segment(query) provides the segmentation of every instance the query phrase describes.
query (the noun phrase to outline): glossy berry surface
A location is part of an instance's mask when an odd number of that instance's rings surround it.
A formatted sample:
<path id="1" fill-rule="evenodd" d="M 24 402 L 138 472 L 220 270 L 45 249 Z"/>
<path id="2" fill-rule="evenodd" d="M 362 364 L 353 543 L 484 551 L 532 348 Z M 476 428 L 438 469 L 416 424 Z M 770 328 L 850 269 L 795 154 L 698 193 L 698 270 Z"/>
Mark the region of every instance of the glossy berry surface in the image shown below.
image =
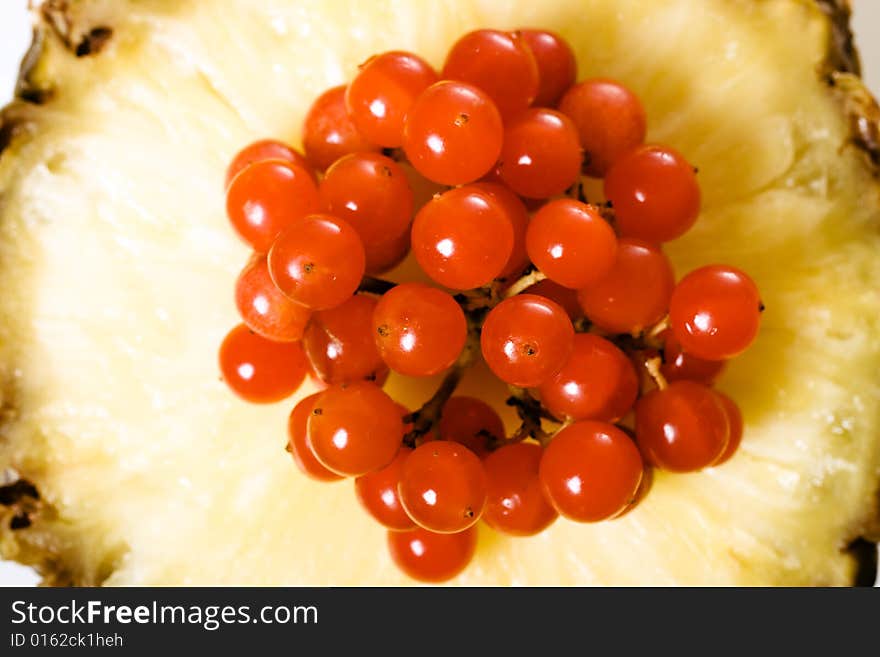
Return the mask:
<path id="1" fill-rule="evenodd" d="M 655 390 L 642 397 L 636 405 L 636 435 L 639 445 L 649 462 L 662 469 L 675 472 L 693 472 L 712 465 L 723 453 L 729 440 L 729 421 L 718 395 L 706 386 L 691 381 L 676 381 L 663 390 Z"/>
<path id="2" fill-rule="evenodd" d="M 612 342 L 594 334 L 580 333 L 575 335 L 572 352 L 560 371 L 540 386 L 540 395 L 543 406 L 559 419 L 615 421 L 625 415 L 635 402 L 639 386 L 637 374 L 630 359 Z"/>
<path id="3" fill-rule="evenodd" d="M 471 527 L 479 520 L 486 502 L 486 477 L 481 461 L 474 453 L 459 443 L 447 441 L 431 441 L 422 444 L 411 453 L 404 463 L 398 491 L 402 503 L 407 513 L 418 525 L 431 531 L 442 533 L 456 533 Z"/>
<path id="4" fill-rule="evenodd" d="M 334 384 L 342 384 L 364 379 L 374 380 L 383 378 L 387 368 L 376 347 L 371 328 L 372 317 L 377 304 L 376 298 L 363 294 L 358 294 L 336 307 L 314 313 L 303 337 L 303 348 L 315 372 L 323 382 Z"/>
<path id="5" fill-rule="evenodd" d="M 437 583 L 451 579 L 463 571 L 473 558 L 477 543 L 477 530 L 473 528 L 454 534 L 439 534 L 420 528 L 408 531 L 389 531 L 387 535 L 387 543 L 390 555 L 396 566 L 411 578 L 422 582 Z"/>
<path id="6" fill-rule="evenodd" d="M 558 514 L 546 498 L 539 476 L 539 467 L 544 450 L 540 445 L 529 443 L 518 443 L 505 446 L 491 453 L 483 462 L 488 485 L 487 502 L 482 519 L 493 529 L 513 536 L 530 536 L 541 532 L 554 522 Z"/>
<path id="7" fill-rule="evenodd" d="M 316 183 L 317 181 L 311 166 L 305 156 L 283 142 L 271 139 L 266 139 L 253 142 L 239 151 L 230 163 L 227 169 L 225 179 L 225 186 L 228 187 L 234 177 L 242 170 L 254 163 L 265 160 L 283 160 L 299 166 L 310 172 Z"/>
<path id="8" fill-rule="evenodd" d="M 329 214 L 347 221 L 357 232 L 365 247 L 384 242 L 399 236 L 408 230 L 413 213 L 413 195 L 406 176 L 400 166 L 388 157 L 374 153 L 356 153 L 340 159 L 329 168 L 319 187 L 322 209 Z"/>
<path id="9" fill-rule="evenodd" d="M 501 274 L 511 255 L 514 241 L 513 225 L 504 203 L 482 185 L 466 185 L 448 191 L 432 199 L 416 214 L 411 233 L 411 249 L 422 270 L 436 282 L 451 289 L 462 290 L 483 286 Z"/>
<path id="10" fill-rule="evenodd" d="M 574 340 L 574 329 L 566 312 L 557 304 L 543 297 L 526 294 L 520 294 L 503 301 L 492 309 L 486 317 L 481 334 L 481 350 L 486 363 L 495 375 L 503 381 L 512 385 L 527 387 L 539 386 L 562 368 L 571 353 Z"/>
<path id="11" fill-rule="evenodd" d="M 706 360 L 685 352 L 671 330 L 667 330 L 664 335 L 663 362 L 660 372 L 668 382 L 680 380 L 689 380 L 707 384 L 711 384 L 715 382 L 725 367 L 725 361 L 717 360 Z"/>
<path id="12" fill-rule="evenodd" d="M 578 299 L 585 315 L 597 326 L 611 333 L 627 333 L 638 332 L 657 323 L 666 315 L 675 282 L 672 266 L 667 257 L 658 246 L 640 240 L 620 239 L 614 264 L 611 269 L 604 277 L 578 292 Z"/>
<path id="13" fill-rule="evenodd" d="M 556 303 L 562 307 L 573 321 L 583 316 L 583 311 L 580 306 L 577 291 L 560 285 L 549 279 L 544 279 L 526 289 L 526 293 L 544 297 Z"/>
<path id="14" fill-rule="evenodd" d="M 382 274 L 394 268 L 405 260 L 410 251 L 410 232 L 406 231 L 402 234 L 393 238 L 369 245 L 364 245 L 365 255 L 365 269 L 367 275 L 377 275 Z"/>
<path id="15" fill-rule="evenodd" d="M 559 110 L 571 118 L 577 128 L 584 153 L 584 173 L 596 177 L 604 177 L 614 163 L 627 153 L 644 142 L 646 131 L 646 116 L 643 106 L 635 94 L 619 82 L 610 79 L 599 78 L 585 80 L 570 88 L 559 103 Z"/>
<path id="16" fill-rule="evenodd" d="M 582 160 L 582 153 L 576 129 L 570 119 L 561 113 L 545 108 L 531 108 L 518 114 L 506 123 L 504 137 L 499 166 L 501 179 L 512 190 L 525 198 L 542 199 L 563 193 L 579 179 Z"/>
<path id="17" fill-rule="evenodd" d="M 490 444 L 505 437 L 504 425 L 498 413 L 488 404 L 480 399 L 467 396 L 453 396 L 444 404 L 437 430 L 440 439 L 460 443 L 482 458 L 488 454 Z"/>
<path id="18" fill-rule="evenodd" d="M 497 108 L 490 98 L 478 88 L 461 82 L 441 81 L 426 89 L 416 100 L 408 112 L 404 130 L 404 151 L 409 161 L 417 171 L 430 180 L 443 185 L 459 185 L 477 180 L 492 168 L 500 155 L 503 138 L 502 120 Z"/>
<path id="19" fill-rule="evenodd" d="M 391 51 L 374 56 L 362 65 L 348 87 L 345 98 L 347 111 L 358 132 L 371 142 L 384 147 L 400 147 L 403 143 L 404 119 L 415 99 L 428 87 L 437 81 L 438 75 L 429 64 L 415 54 L 402 51 Z"/>
<path id="20" fill-rule="evenodd" d="M 741 353 L 752 344 L 758 333 L 763 307 L 757 286 L 747 274 L 733 267 L 718 265 L 710 265 L 691 272 L 676 285 L 670 303 L 670 325 L 676 339 L 685 351 L 698 357 L 709 360 L 729 359 Z"/>
<path id="21" fill-rule="evenodd" d="M 403 464 L 413 450 L 407 447 L 401 447 L 395 458 L 385 467 L 358 477 L 355 481 L 356 496 L 363 507 L 369 514 L 383 526 L 390 530 L 401 531 L 412 529 L 417 527 L 401 505 L 398 494 L 398 487 L 403 469 Z"/>
<path id="22" fill-rule="evenodd" d="M 443 67 L 442 76 L 446 79 L 466 82 L 484 90 L 494 102 L 503 116 L 509 118 L 528 107 L 538 93 L 539 81 L 539 72 L 536 60 L 527 43 L 519 34 L 488 29 L 481 29 L 465 34 L 450 49 Z"/>
<path id="23" fill-rule="evenodd" d="M 308 420 L 312 412 L 314 404 L 320 393 L 316 393 L 305 398 L 296 404 L 288 419 L 288 442 L 287 449 L 300 471 L 308 477 L 317 481 L 326 482 L 338 481 L 343 478 L 326 468 L 316 459 L 308 435 L 307 426 Z"/>
<path id="24" fill-rule="evenodd" d="M 539 474 L 545 493 L 552 504 L 561 515 L 578 522 L 594 522 L 613 517 L 625 509 L 635 497 L 643 476 L 643 463 L 637 447 L 625 433 L 613 425 L 594 421 L 582 421 L 573 424 L 559 431 L 545 449 L 540 465 Z"/>
<path id="25" fill-rule="evenodd" d="M 222 378 L 232 391 L 244 400 L 254 403 L 273 403 L 289 397 L 298 389 L 306 375 L 308 366 L 300 344 L 295 342 L 277 342 L 268 340 L 251 331 L 244 324 L 240 324 L 229 332 L 222 343 L 219 352 L 219 361 Z"/>
<path id="26" fill-rule="evenodd" d="M 382 150 L 379 146 L 368 141 L 359 133 L 348 115 L 345 104 L 346 86 L 337 86 L 326 91 L 316 99 L 308 111 L 303 124 L 302 137 L 305 155 L 313 167 L 321 171 L 325 170 L 339 158 L 352 153 L 369 151 L 376 152 Z"/>
<path id="27" fill-rule="evenodd" d="M 694 168 L 680 153 L 668 147 L 653 145 L 647 145 L 623 155 L 614 164 L 605 177 L 604 186 L 606 198 L 612 202 L 619 232 L 623 236 L 658 242 L 665 242 L 678 238 L 693 226 L 699 214 L 701 195 Z"/>
<path id="28" fill-rule="evenodd" d="M 529 263 L 525 245 L 525 237 L 528 224 L 530 219 L 528 210 L 522 199 L 502 184 L 498 182 L 482 181 L 468 185 L 472 189 L 487 193 L 495 199 L 503 209 L 512 226 L 513 232 L 513 241 L 510 255 L 498 277 L 515 280 L 527 267 Z"/>
<path id="29" fill-rule="evenodd" d="M 594 207 L 572 199 L 560 199 L 547 202 L 533 217 L 526 232 L 526 248 L 531 260 L 549 279 L 568 288 L 581 289 L 595 283 L 610 273 L 615 263 L 618 248 L 617 239 L 613 230 Z"/>
<path id="30" fill-rule="evenodd" d="M 400 447 L 405 430 L 398 405 L 377 385 L 367 382 L 356 382 L 346 386 L 334 385 L 325 390 L 315 402 L 308 424 L 309 437 L 316 457 L 326 467 L 339 475 L 359 476 L 381 468 L 391 462 Z"/>
<path id="31" fill-rule="evenodd" d="M 467 326 L 464 314 L 460 306 L 447 292 L 419 283 L 404 283 L 394 287 L 381 297 L 371 318 L 372 335 L 381 358 L 392 369 L 407 376 L 430 376 L 449 368 L 457 359 L 465 343 L 467 335 Z"/>
<path id="32" fill-rule="evenodd" d="M 549 31 L 533 29 L 524 29 L 520 31 L 521 37 L 528 45 L 536 61 L 539 74 L 539 82 L 538 91 L 533 101 L 534 106 L 549 107 L 555 106 L 564 94 L 575 82 L 577 68 L 574 54 L 569 44 L 560 35 Z"/>
<path id="33" fill-rule="evenodd" d="M 365 271 L 365 252 L 357 232 L 345 221 L 326 214 L 313 214 L 302 219 L 278 237 L 269 253 L 268 264 L 272 279 L 281 292 L 293 300 L 314 310 L 331 308 L 342 303 L 354 294 Z"/>
<path id="34" fill-rule="evenodd" d="M 240 316 L 249 329 L 269 340 L 284 342 L 300 340 L 311 315 L 311 311 L 304 306 L 294 302 L 280 292 L 271 280 L 265 255 L 254 254 L 240 274 L 235 285 L 235 303 Z"/>
<path id="35" fill-rule="evenodd" d="M 734 455 L 738 449 L 742 441 L 744 429 L 743 419 L 741 411 L 735 401 L 722 392 L 715 391 L 727 417 L 729 428 L 729 436 L 727 444 L 723 452 L 715 461 L 712 465 L 718 466 L 730 460 Z"/>
<path id="36" fill-rule="evenodd" d="M 266 253 L 278 235 L 307 214 L 317 211 L 320 204 L 317 188 L 312 174 L 303 167 L 280 160 L 264 160 L 253 164 L 242 170 L 232 181 L 227 190 L 226 207 L 228 217 L 236 233 L 258 253 Z"/>

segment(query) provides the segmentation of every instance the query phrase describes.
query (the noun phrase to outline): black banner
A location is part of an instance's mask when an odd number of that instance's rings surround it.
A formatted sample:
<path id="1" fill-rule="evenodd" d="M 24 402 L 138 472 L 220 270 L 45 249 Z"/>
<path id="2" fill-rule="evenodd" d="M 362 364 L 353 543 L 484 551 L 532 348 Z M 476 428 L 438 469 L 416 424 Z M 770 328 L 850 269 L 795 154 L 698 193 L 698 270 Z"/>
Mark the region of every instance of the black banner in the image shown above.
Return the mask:
<path id="1" fill-rule="evenodd" d="M 191 589 L 50 589 L 0 588 L 0 655 L 41 654 L 71 651 L 137 653 L 158 649 L 180 651 L 189 648 L 284 650 L 312 654 L 319 650 L 336 654 L 344 649 L 393 654 L 443 650 L 466 651 L 481 643 L 496 651 L 506 646 L 539 651 L 575 650 L 586 655 L 597 650 L 659 649 L 663 653 L 691 648 L 701 652 L 738 647 L 760 653 L 771 646 L 839 652 L 849 648 L 872 649 L 880 640 L 880 590 L 716 589 L 462 589 L 440 588 L 388 589 L 205 588 Z"/>

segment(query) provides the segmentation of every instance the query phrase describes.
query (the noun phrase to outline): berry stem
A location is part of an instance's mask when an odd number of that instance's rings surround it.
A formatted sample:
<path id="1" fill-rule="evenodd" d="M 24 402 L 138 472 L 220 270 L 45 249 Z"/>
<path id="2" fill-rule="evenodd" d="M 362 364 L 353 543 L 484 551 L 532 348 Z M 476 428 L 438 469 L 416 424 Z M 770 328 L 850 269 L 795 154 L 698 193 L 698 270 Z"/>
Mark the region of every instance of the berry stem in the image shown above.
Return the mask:
<path id="1" fill-rule="evenodd" d="M 663 390 L 668 387 L 668 383 L 660 370 L 662 363 L 662 358 L 658 356 L 645 360 L 645 368 L 657 386 L 659 390 Z"/>
<path id="2" fill-rule="evenodd" d="M 546 279 L 546 275 L 537 269 L 531 269 L 506 289 L 503 295 L 505 299 L 515 296 L 537 283 Z"/>
<path id="3" fill-rule="evenodd" d="M 413 429 L 405 435 L 403 440 L 404 444 L 410 447 L 415 447 L 417 439 L 428 433 L 439 421 L 443 408 L 458 386 L 465 372 L 474 362 L 479 352 L 479 333 L 475 326 L 470 326 L 467 340 L 459 358 L 448 372 L 438 388 L 431 397 L 417 410 L 404 418 L 404 423 L 412 423 Z"/>
<path id="4" fill-rule="evenodd" d="M 503 445 L 518 442 L 530 437 L 536 439 L 543 445 L 547 445 L 552 438 L 552 434 L 545 432 L 542 425 L 542 419 L 547 419 L 556 422 L 555 418 L 548 414 L 539 401 L 532 396 L 526 389 L 514 386 L 508 386 L 512 395 L 505 401 L 507 405 L 515 407 L 518 415 L 521 420 L 521 425 L 513 435 L 491 446 L 493 449 Z"/>

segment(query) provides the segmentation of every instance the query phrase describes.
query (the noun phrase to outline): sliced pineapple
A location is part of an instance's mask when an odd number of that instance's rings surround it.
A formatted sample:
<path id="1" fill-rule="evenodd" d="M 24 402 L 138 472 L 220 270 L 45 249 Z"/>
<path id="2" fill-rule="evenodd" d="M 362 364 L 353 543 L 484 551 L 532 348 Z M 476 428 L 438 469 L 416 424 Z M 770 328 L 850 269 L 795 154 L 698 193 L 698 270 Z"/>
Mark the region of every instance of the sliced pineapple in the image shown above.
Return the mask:
<path id="1" fill-rule="evenodd" d="M 718 260 L 752 272 L 768 307 L 758 343 L 728 369 L 719 386 L 741 402 L 747 425 L 742 451 L 726 466 L 692 475 L 657 475 L 646 502 L 620 520 L 589 526 L 562 521 L 535 539 L 510 539 L 482 529 L 476 562 L 455 581 L 462 584 L 850 584 L 859 563 L 847 546 L 877 530 L 880 471 L 880 199 L 876 107 L 851 71 L 857 66 L 847 31 L 845 4 L 828 0 L 448 0 L 442 3 L 395 0 L 228 0 L 221 5 L 191 0 L 45 2 L 16 102 L 3 111 L 0 194 L 0 389 L 3 398 L 0 444 L 0 546 L 3 556 L 36 565 L 50 584 L 398 584 L 406 581 L 385 556 L 384 532 L 358 508 L 350 483 L 318 484 L 305 480 L 283 452 L 285 419 L 293 403 L 253 407 L 235 399 L 218 379 L 215 348 L 236 319 L 231 286 L 248 253 L 226 224 L 221 191 L 224 165 L 235 150 L 255 137 L 278 136 L 296 143 L 303 114 L 319 91 L 346 80 L 369 54 L 391 48 L 413 49 L 437 64 L 454 38 L 471 28 L 535 26 L 557 30 L 575 44 L 581 75 L 616 76 L 639 92 L 649 111 L 650 139 L 672 143 L 698 165 L 706 204 L 697 228 L 669 249 L 679 271 Z M 426 393 L 409 390 L 409 404 Z"/>

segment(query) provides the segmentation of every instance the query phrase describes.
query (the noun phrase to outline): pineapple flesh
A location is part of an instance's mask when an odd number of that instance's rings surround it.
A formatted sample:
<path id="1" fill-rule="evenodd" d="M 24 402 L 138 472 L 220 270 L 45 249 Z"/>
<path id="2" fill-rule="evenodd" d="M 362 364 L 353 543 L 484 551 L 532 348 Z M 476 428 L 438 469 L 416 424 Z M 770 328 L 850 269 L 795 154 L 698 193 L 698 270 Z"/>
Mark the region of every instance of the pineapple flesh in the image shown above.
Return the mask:
<path id="1" fill-rule="evenodd" d="M 655 474 L 651 495 L 633 512 L 616 521 L 582 526 L 562 520 L 532 539 L 507 538 L 482 528 L 476 560 L 454 584 L 583 584 L 842 585 L 854 582 L 860 567 L 852 542 L 877 535 L 880 470 L 880 207 L 876 105 L 853 74 L 858 64 L 847 36 L 845 2 L 803 0 L 448 0 L 444 2 L 325 0 L 89 0 L 42 3 L 34 46 L 24 64 L 18 100 L 4 110 L 0 134 L 0 428 L 0 553 L 37 567 L 48 583 L 131 585 L 169 584 L 354 585 L 408 583 L 386 556 L 384 532 L 359 509 L 350 482 L 315 484 L 301 475 L 284 452 L 286 417 L 295 400 L 260 408 L 235 399 L 218 378 L 215 349 L 237 319 L 230 290 L 248 254 L 225 220 L 222 189 L 224 165 L 238 148 L 256 137 L 275 136 L 297 143 L 303 114 L 321 90 L 347 80 L 369 54 L 393 48 L 415 50 L 437 65 L 454 38 L 472 28 L 536 26 L 558 31 L 575 46 L 580 76 L 616 76 L 640 94 L 649 112 L 649 139 L 671 143 L 698 166 L 705 206 L 696 228 L 668 248 L 679 273 L 716 260 L 743 268 L 757 279 L 767 308 L 759 341 L 727 369 L 718 386 L 740 402 L 746 422 L 744 446 L 729 464 L 692 475 Z M 415 403 L 428 392 L 409 389 L 405 401 Z"/>

